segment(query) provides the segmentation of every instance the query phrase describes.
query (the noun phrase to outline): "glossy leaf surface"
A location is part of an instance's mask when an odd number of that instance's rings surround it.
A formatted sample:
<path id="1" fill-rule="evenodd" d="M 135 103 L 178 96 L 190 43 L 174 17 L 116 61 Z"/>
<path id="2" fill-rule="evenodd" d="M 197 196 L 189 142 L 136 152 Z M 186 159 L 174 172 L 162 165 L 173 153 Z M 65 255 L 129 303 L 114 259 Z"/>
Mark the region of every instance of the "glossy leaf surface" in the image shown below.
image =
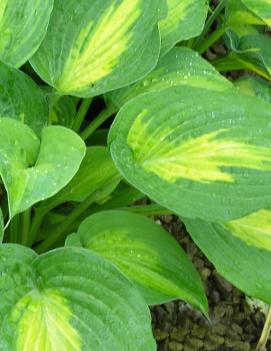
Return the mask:
<path id="1" fill-rule="evenodd" d="M 188 87 L 175 87 L 156 93 L 149 93 L 132 100 L 121 109 L 110 131 L 108 140 L 114 161 L 121 173 L 129 182 L 158 203 L 180 215 L 192 218 L 201 218 L 213 221 L 234 219 L 271 204 L 270 190 L 271 168 L 270 138 L 269 133 L 271 116 L 270 105 L 257 98 L 240 96 L 235 93 L 223 93 Z"/>
<path id="2" fill-rule="evenodd" d="M 88 147 L 88 148 L 79 170 L 69 184 L 59 192 L 56 196 L 51 199 L 54 202 L 59 204 L 64 202 L 71 201 L 80 202 L 85 200 L 88 196 L 93 195 L 93 201 L 97 201 L 109 195 L 117 186 L 121 180 L 121 177 L 112 160 L 110 153 L 106 147 L 98 146 Z"/>
<path id="3" fill-rule="evenodd" d="M 96 252 L 106 258 L 113 263 L 134 282 L 144 297 L 148 304 L 152 305 L 179 298 L 184 300 L 207 314 L 207 302 L 200 277 L 193 265 L 184 252 L 174 239 L 161 227 L 146 217 L 130 213 L 126 211 L 105 211 L 93 215 L 84 220 L 78 230 L 78 235 L 82 246 Z"/>
<path id="4" fill-rule="evenodd" d="M 38 257 L 32 250 L 17 245 L 1 245 L 0 250 L 0 258 L 3 263 L 0 267 L 1 276 L 0 283 L 1 300 L 0 305 L 0 348 L 4 350 L 19 351 L 28 350 L 51 351 L 58 350 L 77 351 L 84 350 L 103 351 L 107 349 L 125 351 L 129 350 L 134 351 L 141 349 L 148 351 L 155 351 L 155 344 L 151 333 L 150 314 L 146 304 L 135 288 L 113 265 L 94 253 L 80 248 L 64 248 L 52 251 Z"/>
<path id="5" fill-rule="evenodd" d="M 206 17 L 207 17 L 208 6 L 207 1 L 203 0 L 167 0 L 168 8 L 168 14 L 166 18 L 162 20 L 159 24 L 159 28 L 161 33 L 161 55 L 164 55 L 166 53 L 177 43 L 184 40 L 187 40 L 200 34 L 203 29 Z"/>
<path id="6" fill-rule="evenodd" d="M 264 20 L 266 24 L 270 27 L 271 25 L 271 1 L 269 0 L 241 0 L 249 9 L 259 17 Z"/>
<path id="7" fill-rule="evenodd" d="M 119 108 L 132 98 L 147 92 L 158 91 L 174 86 L 189 85 L 189 86 L 202 87 L 207 89 L 220 91 L 230 89 L 233 85 L 217 72 L 207 61 L 202 58 L 193 50 L 183 47 L 177 47 L 172 49 L 169 53 L 160 59 L 156 68 L 142 80 L 131 86 L 117 90 L 107 95 L 110 100 Z"/>
<path id="8" fill-rule="evenodd" d="M 45 35 L 49 21 L 51 12 L 53 8 L 53 0 L 1 0 L 0 7 L 0 60 L 15 67 L 19 67 L 27 61 L 34 53 L 38 48 Z"/>
<path id="9" fill-rule="evenodd" d="M 24 73 L 3 63 L 0 62 L 0 118 L 4 117 L 13 118 L 22 122 L 23 122 L 32 128 L 37 134 L 41 133 L 42 128 L 46 126 L 48 122 L 49 109 L 44 95 L 38 86 Z"/>
<path id="10" fill-rule="evenodd" d="M 47 127 L 42 130 L 41 141 L 29 127 L 20 122 L 6 118 L 0 118 L 0 174 L 8 194 L 9 210 L 10 217 L 29 208 L 30 206 L 55 194 L 71 180 L 77 171 L 85 153 L 85 147 L 84 143 L 79 136 L 70 130 L 63 127 L 56 126 Z"/>
<path id="11" fill-rule="evenodd" d="M 219 273 L 248 295 L 259 299 L 269 304 L 271 303 L 270 291 L 271 287 L 271 262 L 270 241 L 271 232 L 270 221 L 270 211 L 263 210 L 255 214 L 235 222 L 230 225 L 209 223 L 199 220 L 184 220 L 187 229 L 193 240 L 215 266 Z M 269 243 L 266 248 L 260 248 L 265 241 Z M 253 244 L 258 241 L 257 247 Z"/>
<path id="12" fill-rule="evenodd" d="M 33 67 L 43 80 L 57 89 L 60 93 L 81 96 L 94 96 L 132 83 L 148 73 L 157 63 L 160 47 L 160 37 L 157 26 L 158 21 L 164 8 L 164 1 L 158 0 L 113 0 L 97 1 L 80 0 L 76 1 L 72 0 L 55 0 L 54 6 L 47 34 L 40 48 L 31 61 Z"/>
<path id="13" fill-rule="evenodd" d="M 251 76 L 247 76 L 239 79 L 235 81 L 235 85 L 243 95 L 256 96 L 262 99 L 267 102 L 271 103 L 271 84 L 268 82 L 258 77 Z"/>

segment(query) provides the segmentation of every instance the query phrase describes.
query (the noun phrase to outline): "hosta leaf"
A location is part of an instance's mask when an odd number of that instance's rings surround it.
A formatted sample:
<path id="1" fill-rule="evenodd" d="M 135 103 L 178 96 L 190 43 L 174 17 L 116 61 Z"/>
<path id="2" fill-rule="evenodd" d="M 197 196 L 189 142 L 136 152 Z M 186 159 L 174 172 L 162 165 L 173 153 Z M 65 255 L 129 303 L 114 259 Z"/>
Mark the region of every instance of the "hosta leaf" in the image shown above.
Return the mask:
<path id="1" fill-rule="evenodd" d="M 259 17 L 264 20 L 267 25 L 270 26 L 271 26 L 271 1 L 269 0 L 241 0 L 249 9 Z"/>
<path id="2" fill-rule="evenodd" d="M 118 107 L 120 107 L 129 100 L 134 97 L 147 92 L 163 90 L 172 86 L 186 85 L 202 87 L 213 90 L 225 90 L 231 88 L 232 84 L 218 73 L 208 62 L 199 56 L 199 54 L 192 50 L 184 47 L 177 47 L 172 49 L 169 53 L 161 58 L 160 59 L 156 68 L 142 80 L 131 86 L 117 90 L 107 95 L 110 100 Z"/>
<path id="3" fill-rule="evenodd" d="M 9 208 L 10 217 L 25 210 L 37 202 L 45 199 L 53 195 L 66 185 L 72 178 L 77 171 L 85 153 L 85 145 L 79 136 L 72 131 L 63 127 L 58 126 L 43 128 L 40 140 L 29 127 L 18 121 L 6 118 L 0 118 L 0 174 L 8 194 Z"/>
<path id="4" fill-rule="evenodd" d="M 102 351 L 106 350 L 133 351 L 143 350 L 155 351 L 155 344 L 151 333 L 150 314 L 146 304 L 136 289 L 113 265 L 94 253 L 84 249 L 76 248 L 64 248 L 52 251 L 38 257 L 31 250 L 22 247 L 2 245 L 0 249 L 0 256 L 6 259 L 0 267 L 0 291 L 1 295 L 0 308 L 0 350 L 20 351 L 29 350 L 49 351 L 60 350 L 74 351 L 85 350 Z M 7 255 L 9 250 L 22 251 L 21 257 Z M 29 252 L 27 258 L 25 251 Z"/>
<path id="5" fill-rule="evenodd" d="M 231 231 L 232 235 L 236 236 L 247 243 L 247 244 L 271 251 L 271 210 L 267 209 L 263 209 L 238 219 L 234 220 L 222 224 L 225 228 Z"/>
<path id="6" fill-rule="evenodd" d="M 80 0 L 76 1 L 72 0 L 56 0 L 54 6 L 47 34 L 40 48 L 31 60 L 32 65 L 41 78 L 54 87 L 61 93 L 82 96 L 94 96 L 132 83 L 148 73 L 157 63 L 160 47 L 160 37 L 157 26 L 161 11 L 164 4 L 159 0 L 114 0 L 96 1 Z"/>
<path id="7" fill-rule="evenodd" d="M 146 217 L 122 211 L 105 211 L 92 215 L 82 222 L 78 230 L 78 234 L 83 247 L 87 248 L 96 252 L 112 262 L 135 283 L 149 305 L 158 304 L 174 299 L 180 298 L 198 308 L 206 314 L 208 309 L 207 302 L 200 277 L 193 265 L 176 241 L 161 227 Z"/>
<path id="8" fill-rule="evenodd" d="M 4 235 L 4 222 L 1 208 L 0 211 L 0 244 L 2 243 Z"/>
<path id="9" fill-rule="evenodd" d="M 49 21 L 51 12 L 53 8 L 53 0 L 5 0 L 1 0 L 0 7 L 0 60 L 1 60 L 16 67 L 19 67 L 29 59 L 38 48 L 45 35 Z"/>
<path id="10" fill-rule="evenodd" d="M 238 27 L 242 25 L 265 25 L 265 23 L 257 16 L 246 7 L 242 1 L 243 0 L 228 0 L 225 2 L 226 14 L 225 18 L 226 26 L 229 27 L 234 27 L 234 28 Z"/>
<path id="11" fill-rule="evenodd" d="M 80 202 L 85 200 L 88 196 L 93 195 L 93 202 L 101 199 L 109 195 L 117 186 L 121 180 L 121 177 L 112 160 L 110 153 L 106 147 L 98 146 L 91 147 L 88 147 L 86 154 L 78 171 L 70 183 L 49 201 L 58 204 L 69 201 L 73 201 Z"/>
<path id="12" fill-rule="evenodd" d="M 68 96 L 62 96 L 57 102 L 53 107 L 53 108 L 50 114 L 50 120 L 52 124 L 61 125 L 71 128 L 76 114 L 76 106 L 75 102 L 72 97 Z"/>
<path id="13" fill-rule="evenodd" d="M 234 82 L 235 86 L 239 89 L 239 92 L 245 95 L 256 96 L 270 103 L 271 103 L 271 84 L 268 82 L 258 77 L 250 76 L 246 76 L 248 77 L 243 77 Z"/>
<path id="14" fill-rule="evenodd" d="M 162 20 L 159 24 L 159 28 L 161 33 L 161 53 L 162 55 L 169 51 L 176 43 L 185 40 L 189 39 L 196 36 L 200 34 L 204 26 L 205 20 L 207 16 L 208 4 L 206 0 L 167 0 L 168 6 L 168 14 L 166 18 Z"/>
<path id="15" fill-rule="evenodd" d="M 234 219 L 271 204 L 270 188 L 271 172 L 271 144 L 269 133 L 271 116 L 270 105 L 257 98 L 243 96 L 233 93 L 224 93 L 189 87 L 175 87 L 160 92 L 146 94 L 130 101 L 119 112 L 109 134 L 109 143 L 114 162 L 121 173 L 129 182 L 158 203 L 181 215 L 191 218 L 197 217 L 213 221 Z"/>
<path id="16" fill-rule="evenodd" d="M 0 118 L 4 117 L 13 118 L 25 123 L 31 127 L 36 133 L 40 134 L 41 130 L 48 122 L 48 118 L 49 112 L 45 97 L 40 89 L 27 75 L 20 71 L 5 64 L 0 62 Z"/>
<path id="17" fill-rule="evenodd" d="M 242 58 L 252 63 L 257 66 L 266 71 L 269 76 L 271 75 L 271 40 L 269 36 L 260 34 L 253 34 L 237 37 L 235 33 L 231 30 L 228 30 L 227 33 L 230 39 L 230 46 L 232 50 Z"/>
<path id="18" fill-rule="evenodd" d="M 234 221 L 229 224 L 215 224 L 205 222 L 201 220 L 190 220 L 184 219 L 188 231 L 195 242 L 208 258 L 215 266 L 219 273 L 248 295 L 259 299 L 271 305 L 271 298 L 270 294 L 271 284 L 271 258 L 270 245 L 271 229 L 270 225 L 271 221 L 270 210 L 262 210 L 257 213 L 248 216 L 239 220 Z M 263 248 L 264 244 L 268 246 Z"/>

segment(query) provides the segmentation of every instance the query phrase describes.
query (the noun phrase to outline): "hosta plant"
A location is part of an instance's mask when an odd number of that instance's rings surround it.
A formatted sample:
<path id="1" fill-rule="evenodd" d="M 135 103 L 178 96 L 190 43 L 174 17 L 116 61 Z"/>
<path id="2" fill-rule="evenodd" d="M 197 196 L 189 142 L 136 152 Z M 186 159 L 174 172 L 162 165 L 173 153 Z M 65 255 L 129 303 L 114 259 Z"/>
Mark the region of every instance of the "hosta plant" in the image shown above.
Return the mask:
<path id="1" fill-rule="evenodd" d="M 220 273 L 249 296 L 271 305 L 271 84 L 271 41 L 268 33 L 271 20 L 271 3 L 267 0 L 221 0 L 217 2 L 202 0 L 43 0 L 1 0 L 0 9 L 0 295 L 0 351 L 40 351 L 92 351 L 154 351 L 156 347 L 152 333 L 149 306 L 181 298 L 208 318 L 208 305 L 200 275 L 186 254 L 172 236 L 154 220 L 156 215 L 173 214 L 180 217 L 191 237 Z M 264 348 L 270 326 L 269 317 L 257 349 Z M 218 39 L 225 53 L 210 55 Z M 221 72 L 241 71 L 242 76 L 235 80 Z"/>

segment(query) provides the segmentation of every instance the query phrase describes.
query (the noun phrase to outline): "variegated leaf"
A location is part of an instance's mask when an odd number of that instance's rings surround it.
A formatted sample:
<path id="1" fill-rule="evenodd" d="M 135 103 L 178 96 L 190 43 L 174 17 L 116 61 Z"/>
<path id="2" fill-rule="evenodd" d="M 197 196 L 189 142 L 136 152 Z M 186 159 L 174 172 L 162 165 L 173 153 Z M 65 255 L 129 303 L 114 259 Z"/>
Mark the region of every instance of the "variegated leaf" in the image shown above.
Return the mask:
<path id="1" fill-rule="evenodd" d="M 234 82 L 235 86 L 238 88 L 239 92 L 245 95 L 254 96 L 256 96 L 266 101 L 267 102 L 271 103 L 271 84 L 268 82 L 258 77 L 252 76 L 246 76 L 248 77 L 244 77 L 240 78 Z"/>
<path id="2" fill-rule="evenodd" d="M 45 35 L 49 21 L 51 12 L 53 8 L 53 0 L 0 0 L 0 60 L 17 67 L 19 67 L 27 61 L 34 53 L 38 48 Z"/>
<path id="3" fill-rule="evenodd" d="M 158 203 L 181 215 L 192 218 L 197 217 L 213 221 L 234 219 L 271 204 L 271 152 L 270 129 L 271 112 L 270 105 L 256 98 L 236 95 L 236 93 L 224 93 L 189 87 L 174 87 L 160 92 L 145 94 L 128 102 L 120 111 L 110 131 L 108 140 L 114 161 L 121 173 L 129 182 Z"/>
<path id="4" fill-rule="evenodd" d="M 260 18 L 270 27 L 271 25 L 271 1 L 269 0 L 241 0 L 247 7 L 248 8 Z"/>
<path id="5" fill-rule="evenodd" d="M 33 250 L 16 245 L 4 245 L 0 246 L 0 292 L 1 296 L 0 307 L 0 349 L 12 351 L 28 351 L 32 350 L 47 351 L 63 350 L 68 351 L 81 351 L 85 350 L 102 351 L 106 350 L 133 351 L 143 350 L 155 351 L 155 344 L 151 331 L 150 314 L 146 304 L 136 288 L 110 263 L 94 253 L 84 249 L 76 248 L 61 248 L 37 257 Z"/>
<path id="6" fill-rule="evenodd" d="M 132 83 L 148 73 L 157 63 L 160 47 L 160 37 L 157 26 L 164 4 L 164 0 L 111 0 L 99 1 L 77 0 L 55 0 L 54 8 L 46 37 L 38 51 L 31 60 L 31 64 L 44 81 L 56 88 L 60 94 L 70 94 L 84 97 L 97 95 Z"/>
<path id="7" fill-rule="evenodd" d="M 137 96 L 147 92 L 158 91 L 174 86 L 188 85 L 190 86 L 201 87 L 212 90 L 226 90 L 232 88 L 232 84 L 215 70 L 212 65 L 205 60 L 196 52 L 188 48 L 182 47 L 176 47 L 160 59 L 156 68 L 148 75 L 143 79 L 131 86 L 117 90 L 111 93 L 107 94 L 107 98 L 109 99 L 119 108 L 129 100 Z"/>
<path id="8" fill-rule="evenodd" d="M 161 55 L 164 55 L 166 53 L 178 42 L 189 39 L 198 36 L 203 29 L 208 10 L 208 2 L 205 0 L 167 0 L 168 8 L 168 13 L 167 17 L 160 22 L 159 27 L 161 34 Z"/>
<path id="9" fill-rule="evenodd" d="M 271 297 L 270 293 L 271 285 L 271 212 L 269 209 L 265 209 L 240 219 L 225 223 L 208 223 L 201 220 L 190 220 L 182 218 L 190 235 L 198 246 L 215 266 L 219 273 L 240 289 L 250 296 L 261 300 L 271 305 Z"/>
<path id="10" fill-rule="evenodd" d="M 200 310 L 207 315 L 208 311 L 207 302 L 200 276 L 191 262 L 178 244 L 163 228 L 144 216 L 138 215 L 124 211 L 111 211 L 100 212 L 89 217 L 82 222 L 78 229 L 78 236 L 82 246 L 101 255 L 113 263 L 134 282 L 149 305 L 160 304 L 170 300 L 179 298 L 184 300 Z M 69 242 L 74 242 L 77 246 L 78 244 L 73 236 Z"/>

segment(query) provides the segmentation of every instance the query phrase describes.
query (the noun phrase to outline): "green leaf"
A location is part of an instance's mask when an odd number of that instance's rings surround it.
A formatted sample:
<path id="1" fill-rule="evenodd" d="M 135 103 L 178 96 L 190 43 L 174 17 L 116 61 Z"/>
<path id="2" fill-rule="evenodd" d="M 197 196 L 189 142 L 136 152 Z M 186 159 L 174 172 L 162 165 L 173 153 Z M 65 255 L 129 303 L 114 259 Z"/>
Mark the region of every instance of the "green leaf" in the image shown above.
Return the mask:
<path id="1" fill-rule="evenodd" d="M 247 77 L 242 77 L 237 80 L 234 82 L 235 86 L 239 89 L 239 92 L 245 95 L 254 96 L 256 96 L 267 102 L 271 103 L 271 84 L 268 82 L 258 77 L 250 76 L 245 76 Z"/>
<path id="2" fill-rule="evenodd" d="M 226 8 L 225 12 L 226 16 L 225 17 L 226 27 L 234 27 L 234 29 L 243 25 L 265 25 L 265 23 L 257 16 L 246 7 L 242 1 L 243 0 L 227 0 L 225 3 L 225 8 Z"/>
<path id="3" fill-rule="evenodd" d="M 76 113 L 76 106 L 75 102 L 73 98 L 69 96 L 62 96 L 53 107 L 49 118 L 52 124 L 55 124 L 64 126 L 70 128 L 72 127 L 73 123 Z"/>
<path id="4" fill-rule="evenodd" d="M 38 134 L 40 134 L 43 127 L 47 126 L 49 112 L 46 100 L 44 95 L 38 86 L 34 82 L 32 79 L 22 72 L 10 66 L 0 62 L 0 118 L 4 117 L 13 118 L 27 124 Z"/>
<path id="5" fill-rule="evenodd" d="M 191 218 L 200 218 L 212 221 L 234 219 L 271 204 L 270 190 L 271 174 L 271 146 L 269 134 L 271 115 L 270 105 L 256 98 L 230 93 L 215 92 L 191 87 L 175 87 L 160 92 L 145 94 L 128 102 L 119 112 L 110 131 L 108 140 L 114 162 L 125 179 L 156 202 L 180 215 Z"/>
<path id="6" fill-rule="evenodd" d="M 242 59 L 246 61 L 250 62 L 266 72 L 269 77 L 271 76 L 271 39 L 269 36 L 260 34 L 252 34 L 246 35 L 239 37 L 231 29 L 227 30 L 227 34 L 230 40 L 230 48 Z"/>
<path id="7" fill-rule="evenodd" d="M 233 221 L 229 224 L 217 223 L 208 223 L 201 220 L 193 220 L 183 219 L 187 229 L 192 238 L 198 246 L 215 266 L 219 273 L 248 295 L 261 300 L 271 305 L 271 298 L 270 294 L 271 284 L 271 261 L 270 242 L 271 232 L 270 228 L 271 219 L 270 210 L 261 210 L 261 211 L 240 220 Z M 268 242 L 267 248 L 262 247 Z"/>
<path id="8" fill-rule="evenodd" d="M 168 8 L 168 16 L 159 23 L 159 27 L 161 35 L 161 55 L 164 55 L 166 53 L 177 43 L 184 40 L 187 40 L 200 34 L 203 29 L 205 21 L 207 16 L 208 8 L 208 4 L 206 0 L 167 0 Z"/>
<path id="9" fill-rule="evenodd" d="M 271 4 L 270 0 L 241 0 L 247 7 L 250 10 L 263 20 L 270 28 L 271 25 Z"/>
<path id="10" fill-rule="evenodd" d="M 12 65 L 12 66 L 19 67 L 29 59 L 39 47 L 45 35 L 49 21 L 51 12 L 53 8 L 53 0 L 19 0 L 1 0 L 0 7 L 0 60 Z"/>
<path id="11" fill-rule="evenodd" d="M 10 219 L 16 214 L 29 208 L 34 204 L 55 194 L 69 182 L 77 171 L 85 153 L 85 145 L 81 138 L 71 130 L 58 126 L 43 128 L 40 140 L 29 127 L 22 123 L 12 119 L 4 118 L 0 118 L 0 174 L 8 194 L 9 209 Z"/>
<path id="12" fill-rule="evenodd" d="M 4 235 L 4 223 L 2 211 L 0 208 L 0 244 L 2 243 Z"/>
<path id="13" fill-rule="evenodd" d="M 208 311 L 207 301 L 199 274 L 194 267 L 192 263 L 178 244 L 164 229 L 146 217 L 122 211 L 105 211 L 93 215 L 89 217 L 79 226 L 78 233 L 82 246 L 98 253 L 113 263 L 134 282 L 149 305 L 160 304 L 170 300 L 179 298 L 184 300 L 200 310 L 207 315 Z"/>
<path id="14" fill-rule="evenodd" d="M 94 253 L 80 248 L 61 248 L 37 257 L 33 251 L 19 246 L 4 245 L 0 246 L 0 258 L 3 263 L 0 267 L 0 291 L 1 295 L 0 308 L 0 350 L 19 351 L 31 350 L 48 351 L 61 350 L 74 351 L 85 350 L 102 351 L 106 350 L 133 351 L 143 350 L 155 351 L 155 344 L 151 331 L 150 314 L 146 304 L 137 290 L 113 265 Z"/>
<path id="15" fill-rule="evenodd" d="M 56 205 L 69 201 L 82 202 L 93 193 L 93 201 L 97 201 L 98 201 L 108 196 L 117 186 L 121 180 L 121 177 L 112 160 L 110 153 L 106 147 L 98 146 L 88 147 L 88 148 L 79 170 L 69 184 L 53 197 L 50 201 Z M 95 195 L 96 200 L 94 198 Z"/>
<path id="16" fill-rule="evenodd" d="M 43 80 L 57 89 L 57 91 L 65 95 L 69 94 L 84 97 L 99 95 L 108 91 L 130 84 L 144 76 L 157 64 L 160 48 L 160 36 L 157 26 L 164 3 L 159 0 L 104 0 L 104 2 L 83 0 L 66 0 L 65 4 L 60 0 L 56 0 L 54 6 L 47 34 L 38 51 L 30 61 L 33 67 Z"/>
<path id="17" fill-rule="evenodd" d="M 202 87 L 213 90 L 225 90 L 231 88 L 232 84 L 215 70 L 212 65 L 205 60 L 196 52 L 188 48 L 182 47 L 177 47 L 172 49 L 169 53 L 161 58 L 160 59 L 156 68 L 148 75 L 144 79 L 129 87 L 120 89 L 108 94 L 107 97 L 119 108 L 132 98 L 147 92 L 158 91 L 174 86 L 186 85 Z"/>

